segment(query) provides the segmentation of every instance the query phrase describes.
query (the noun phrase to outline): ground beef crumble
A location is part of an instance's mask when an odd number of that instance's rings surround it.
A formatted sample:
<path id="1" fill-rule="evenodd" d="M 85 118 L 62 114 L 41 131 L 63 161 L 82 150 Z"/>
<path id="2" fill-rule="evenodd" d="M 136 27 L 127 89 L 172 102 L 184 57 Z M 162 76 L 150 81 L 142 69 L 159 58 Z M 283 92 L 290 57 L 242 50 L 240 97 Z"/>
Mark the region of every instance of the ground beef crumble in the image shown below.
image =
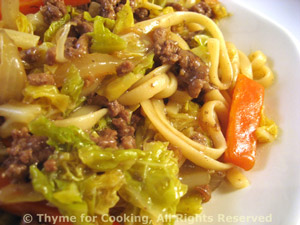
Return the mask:
<path id="1" fill-rule="evenodd" d="M 151 12 L 147 9 L 142 7 L 135 9 L 134 13 L 134 17 L 138 22 L 149 19 L 150 13 Z"/>
<path id="2" fill-rule="evenodd" d="M 175 70 L 180 87 L 186 89 L 191 97 L 196 98 L 198 97 L 203 87 L 208 81 L 209 68 L 205 64 L 199 57 L 190 51 L 181 49 L 175 41 L 168 39 L 168 31 L 164 28 L 157 28 L 153 33 L 154 48 L 154 52 L 161 62 L 163 64 L 170 64 L 177 68 L 177 72 Z"/>
<path id="3" fill-rule="evenodd" d="M 40 53 L 37 47 L 33 47 L 25 50 L 22 50 L 20 53 L 21 59 L 28 63 L 28 64 L 32 64 L 37 62 L 38 61 L 40 57 Z"/>
<path id="4" fill-rule="evenodd" d="M 200 194 L 202 198 L 202 202 L 204 203 L 209 201 L 211 199 L 211 195 L 212 191 L 209 184 L 205 184 L 207 185 L 200 185 L 195 187 L 195 191 L 196 191 Z"/>
<path id="5" fill-rule="evenodd" d="M 118 76 L 122 76 L 130 72 L 134 69 L 134 65 L 131 61 L 127 60 L 126 60 L 120 64 L 116 69 L 117 74 Z"/>
<path id="6" fill-rule="evenodd" d="M 56 47 L 51 47 L 53 48 L 48 49 L 45 56 L 45 61 L 47 65 L 53 66 L 56 62 Z"/>
<path id="7" fill-rule="evenodd" d="M 110 102 L 105 98 L 101 96 L 96 95 L 90 96 L 87 100 L 88 104 L 92 104 L 108 108 L 108 114 L 112 121 L 111 120 L 112 128 L 107 128 L 99 132 L 98 133 L 99 137 L 95 137 L 91 134 L 91 139 L 98 145 L 104 148 L 108 147 L 117 148 L 119 147 L 125 149 L 134 148 L 136 147 L 135 136 L 135 132 L 136 124 L 139 122 L 140 118 L 139 116 L 135 114 L 131 115 L 129 111 L 121 104 L 117 100 Z"/>
<path id="8" fill-rule="evenodd" d="M 204 15 L 210 18 L 214 18 L 214 14 L 212 10 L 208 4 L 204 1 L 202 1 L 197 4 L 196 4 L 189 9 L 189 11 L 196 12 Z"/>
<path id="9" fill-rule="evenodd" d="M 42 6 L 40 10 L 44 18 L 44 21 L 49 24 L 50 24 L 54 21 L 58 20 L 64 16 L 67 12 L 67 9 L 65 4 L 63 0 L 44 0 L 44 6 Z"/>
<path id="10" fill-rule="evenodd" d="M 29 166 L 33 164 L 37 164 L 41 165 L 48 160 L 49 156 L 53 154 L 54 148 L 50 146 L 46 143 L 48 137 L 39 136 L 35 136 L 30 134 L 28 129 L 25 127 L 19 130 L 14 130 L 12 133 L 12 139 L 13 139 L 11 147 L 7 148 L 8 157 L 3 163 L 5 170 L 3 175 L 10 178 L 14 181 L 23 181 L 27 179 L 29 175 Z"/>
<path id="11" fill-rule="evenodd" d="M 95 143 L 103 148 L 118 148 L 118 142 L 117 137 L 118 139 L 118 135 L 117 131 L 109 128 L 107 128 L 99 132 L 98 133 L 99 136 L 97 137 L 91 136 L 91 138 Z"/>
<path id="12" fill-rule="evenodd" d="M 91 38 L 89 35 L 85 34 L 83 34 L 78 39 L 74 37 L 68 37 L 65 44 L 65 56 L 68 58 L 76 58 L 89 53 L 89 46 Z"/>

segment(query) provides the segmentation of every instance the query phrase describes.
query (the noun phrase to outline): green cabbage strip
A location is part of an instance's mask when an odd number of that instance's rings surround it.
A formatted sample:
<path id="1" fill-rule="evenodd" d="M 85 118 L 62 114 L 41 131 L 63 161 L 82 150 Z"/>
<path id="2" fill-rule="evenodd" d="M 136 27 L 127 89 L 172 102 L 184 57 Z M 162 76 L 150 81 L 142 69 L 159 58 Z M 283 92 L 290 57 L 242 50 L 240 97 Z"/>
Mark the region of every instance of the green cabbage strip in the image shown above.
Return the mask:
<path id="1" fill-rule="evenodd" d="M 75 126 L 65 127 L 57 127 L 50 121 L 44 117 L 40 117 L 28 125 L 31 133 L 48 137 L 48 144 L 55 147 L 56 151 L 52 157 L 57 160 L 58 170 L 57 172 L 48 173 L 41 171 L 34 165 L 30 167 L 30 174 L 34 190 L 42 194 L 46 200 L 56 206 L 63 215 L 72 216 L 76 216 L 77 224 L 84 225 L 89 224 L 82 220 L 80 216 L 108 213 L 110 208 L 114 206 L 119 200 L 117 192 L 125 182 L 125 178 L 123 170 L 130 168 L 136 161 L 139 156 L 144 154 L 141 150 L 131 149 L 126 150 L 110 149 L 102 149 L 93 142 L 85 132 Z M 105 172 L 99 176 L 97 172 Z"/>
<path id="2" fill-rule="evenodd" d="M 63 84 L 61 91 L 59 91 L 57 87 L 53 85 L 48 85 L 34 86 L 30 85 L 26 86 L 23 92 L 25 102 L 31 103 L 35 100 L 39 100 L 37 102 L 47 108 L 49 104 L 54 106 L 66 116 L 76 108 L 85 101 L 85 97 L 81 96 L 81 92 L 84 85 L 84 82 L 80 75 L 79 70 L 73 65 L 71 65 L 66 75 L 66 78 Z"/>
<path id="3" fill-rule="evenodd" d="M 61 93 L 69 96 L 71 100 L 71 104 L 68 107 L 68 111 L 65 113 L 68 114 L 86 100 L 84 96 L 81 96 L 82 88 L 83 90 L 84 82 L 82 78 L 81 78 L 79 70 L 72 64 L 68 70 L 68 74 L 67 75 L 64 83 L 61 90 Z"/>
<path id="4" fill-rule="evenodd" d="M 133 26 L 134 24 L 134 19 L 132 9 L 130 5 L 130 1 L 128 0 L 127 1 L 126 3 L 122 8 L 117 14 L 116 24 L 115 24 L 113 32 L 117 34 L 121 33 L 124 30 Z"/>
<path id="5" fill-rule="evenodd" d="M 167 149 L 168 143 L 156 142 L 148 143 L 144 145 L 144 151 L 136 149 L 130 149 L 126 150 L 118 149 L 104 149 L 98 146 L 92 141 L 87 134 L 80 129 L 73 126 L 67 127 L 57 127 L 50 121 L 44 117 L 41 117 L 30 123 L 29 128 L 31 133 L 48 137 L 48 144 L 55 147 L 56 151 L 52 157 L 57 160 L 58 170 L 55 172 L 49 173 L 39 170 L 35 164 L 30 167 L 30 174 L 34 190 L 42 194 L 46 200 L 58 208 L 63 215 L 72 216 L 76 216 L 77 220 L 76 225 L 85 225 L 90 223 L 83 222 L 80 217 L 90 215 L 102 215 L 108 213 L 110 208 L 114 207 L 119 200 L 119 195 L 127 202 L 128 206 L 136 208 L 139 215 L 147 215 L 155 223 L 159 220 L 163 220 L 165 224 L 173 224 L 174 220 L 170 218 L 176 214 L 178 205 L 182 196 L 187 192 L 187 186 L 181 183 L 178 177 L 178 164 L 173 152 Z M 200 202 L 196 199 L 195 204 L 192 209 L 186 209 L 183 201 L 180 211 L 197 212 L 197 204 Z M 81 176 L 73 176 L 69 174 L 75 174 L 80 168 Z"/>
<path id="6" fill-rule="evenodd" d="M 209 64 L 210 60 L 210 55 L 207 46 L 207 42 L 209 38 L 209 36 L 201 34 L 202 35 L 196 35 L 194 38 L 194 39 L 198 45 L 198 47 L 193 48 L 191 51 L 198 56 L 207 64 Z"/>
<path id="7" fill-rule="evenodd" d="M 39 104 L 45 106 L 49 105 L 49 103 L 54 106 L 59 110 L 62 112 L 65 112 L 70 102 L 70 96 L 66 95 L 60 93 L 56 86 L 52 85 L 45 85 L 37 86 L 27 85 L 23 91 L 24 98 L 24 102 L 31 103 L 35 100 L 39 99 Z"/>
<path id="8" fill-rule="evenodd" d="M 83 18 L 87 21 L 90 22 L 95 22 L 93 21 L 99 20 L 103 22 L 104 26 L 111 30 L 114 28 L 115 24 L 115 20 L 109 19 L 110 18 L 105 18 L 100 16 L 92 17 L 91 16 L 86 10 L 83 14 Z"/>
<path id="9" fill-rule="evenodd" d="M 27 33 L 33 34 L 34 30 L 32 23 L 31 23 L 25 15 L 20 12 L 19 13 L 19 14 L 16 20 L 16 24 L 18 29 L 18 31 L 22 32 Z"/>
<path id="10" fill-rule="evenodd" d="M 65 16 L 58 20 L 51 23 L 49 27 L 44 34 L 44 41 L 46 42 L 51 41 L 51 40 L 59 29 L 68 22 L 71 18 L 70 14 L 66 14 Z"/>
<path id="11" fill-rule="evenodd" d="M 119 51 L 124 49 L 127 47 L 127 43 L 122 38 L 117 35 L 113 33 L 107 28 L 104 25 L 104 20 L 100 17 L 95 17 L 94 26 L 94 31 L 88 34 L 90 34 L 92 38 L 92 42 L 91 49 L 90 47 L 91 52 L 110 53 L 114 52 L 115 51 Z"/>
<path id="12" fill-rule="evenodd" d="M 30 168 L 30 174 L 34 190 L 40 193 L 44 196 L 46 200 L 58 208 L 60 212 L 64 215 L 72 217 L 75 216 L 77 222 L 74 224 L 83 225 L 92 225 L 92 223 L 87 223 L 83 218 L 88 215 L 88 207 L 87 202 L 83 201 L 82 196 L 77 186 L 74 182 L 70 181 L 64 181 L 57 179 L 51 179 L 46 175 L 38 169 L 36 165 L 32 165 Z"/>
<path id="13" fill-rule="evenodd" d="M 138 160 L 129 170 L 125 171 L 125 176 L 126 182 L 119 191 L 120 196 L 132 205 L 141 209 L 141 213 L 149 216 L 155 225 L 159 221 L 164 221 L 164 224 L 173 224 L 174 220 L 169 217 L 175 215 L 177 206 L 179 203 L 180 199 L 187 191 L 187 186 L 181 183 L 178 177 L 178 168 L 177 159 L 174 157 L 173 152 L 167 149 L 167 143 L 157 142 L 153 142 L 147 144 L 144 148 L 145 155 L 139 158 Z"/>
<path id="14" fill-rule="evenodd" d="M 54 147 L 58 151 L 70 151 L 82 148 L 88 146 L 95 145 L 95 144 L 84 131 L 74 126 L 66 127 L 59 127 L 55 126 L 53 122 L 44 117 L 40 117 L 29 124 L 29 128 L 30 132 L 36 135 L 41 136 L 48 136 L 48 144 Z"/>
<path id="15" fill-rule="evenodd" d="M 202 204 L 202 199 L 199 193 L 189 193 L 181 198 L 177 208 L 177 213 L 185 215 L 191 215 L 200 214 L 202 211 L 202 207 L 201 202 Z"/>

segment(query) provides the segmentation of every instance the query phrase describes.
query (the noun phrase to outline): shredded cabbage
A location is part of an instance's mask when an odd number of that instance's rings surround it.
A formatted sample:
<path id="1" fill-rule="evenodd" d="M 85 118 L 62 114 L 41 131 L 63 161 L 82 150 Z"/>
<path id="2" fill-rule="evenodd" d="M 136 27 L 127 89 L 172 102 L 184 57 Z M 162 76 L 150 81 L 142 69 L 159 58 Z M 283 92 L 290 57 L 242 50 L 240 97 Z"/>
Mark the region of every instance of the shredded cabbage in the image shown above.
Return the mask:
<path id="1" fill-rule="evenodd" d="M 56 151 L 52 157 L 58 160 L 58 171 L 49 174 L 39 170 L 34 164 L 30 168 L 30 173 L 34 190 L 42 194 L 49 202 L 57 207 L 65 215 L 85 215 L 104 214 L 119 201 L 119 195 L 126 201 L 136 207 L 140 208 L 140 214 L 149 216 L 155 223 L 160 215 L 175 215 L 181 197 L 187 192 L 187 186 L 181 183 L 178 177 L 178 164 L 173 152 L 167 149 L 168 143 L 157 142 L 147 143 L 144 147 L 144 151 L 136 149 L 119 150 L 117 149 L 102 149 L 90 140 L 89 136 L 77 127 L 57 127 L 50 121 L 44 117 L 41 117 L 30 123 L 29 128 L 31 133 L 48 137 L 48 144 L 55 147 Z M 75 224 L 85 224 L 80 221 Z M 100 176 L 97 172 L 104 172 Z M 169 224 L 173 223 L 171 220 Z"/>
<path id="2" fill-rule="evenodd" d="M 127 44 L 121 37 L 113 33 L 107 28 L 104 25 L 104 21 L 100 18 L 102 17 L 96 17 L 95 21 L 94 22 L 94 31 L 89 34 L 92 36 L 92 44 L 90 49 L 92 52 L 109 53 L 113 53 L 111 52 L 122 50 L 126 48 Z"/>
<path id="3" fill-rule="evenodd" d="M 19 14 L 16 20 L 16 24 L 18 29 L 18 31 L 26 33 L 33 34 L 34 30 L 33 26 L 32 24 L 24 14 L 20 13 Z"/>
<path id="4" fill-rule="evenodd" d="M 134 19 L 132 9 L 130 5 L 130 0 L 127 0 L 126 4 L 125 4 L 122 8 L 117 14 L 116 24 L 115 24 L 113 32 L 117 34 L 121 33 L 123 31 L 128 28 L 132 27 L 134 24 Z"/>
<path id="5" fill-rule="evenodd" d="M 65 15 L 65 16 L 58 20 L 51 23 L 49 27 L 44 34 L 44 41 L 47 42 L 52 40 L 52 39 L 55 35 L 58 30 L 70 20 L 71 16 L 68 14 Z"/>
<path id="6" fill-rule="evenodd" d="M 83 200 L 80 192 L 79 191 L 78 187 L 74 182 L 70 182 L 57 179 L 52 179 L 39 170 L 35 164 L 30 167 L 30 174 L 34 190 L 40 193 L 44 196 L 46 200 L 58 208 L 60 212 L 64 215 L 71 216 L 76 216 L 76 225 L 92 225 L 92 223 L 88 223 L 86 219 L 81 219 L 88 215 L 88 207 L 87 203 Z"/>
<path id="7" fill-rule="evenodd" d="M 119 192 L 122 198 L 133 205 L 141 209 L 141 213 L 149 216 L 155 225 L 162 216 L 174 215 L 176 213 L 176 209 L 181 197 L 187 192 L 187 186 L 181 183 L 178 177 L 178 164 L 173 152 L 167 149 L 168 143 L 155 142 L 144 145 L 144 151 L 145 155 L 139 158 L 138 160 L 129 170 L 125 171 L 125 176 L 126 182 L 122 187 Z M 168 224 L 173 224 L 173 220 Z"/>
<path id="8" fill-rule="evenodd" d="M 191 215 L 200 214 L 202 211 L 202 207 L 201 202 L 202 204 L 202 199 L 199 193 L 189 193 L 181 198 L 177 208 L 177 213 L 185 215 Z"/>
<path id="9" fill-rule="evenodd" d="M 260 143 L 265 143 L 274 141 L 277 137 L 278 133 L 278 127 L 275 122 L 267 117 L 263 109 L 261 113 L 261 117 L 259 125 L 255 133 L 257 138 L 257 141 Z"/>
<path id="10" fill-rule="evenodd" d="M 46 107 L 50 105 L 52 105 L 62 112 L 66 111 L 68 107 L 70 102 L 70 98 L 68 95 L 62 94 L 61 94 L 56 86 L 52 85 L 45 85 L 37 86 L 27 85 L 23 92 L 24 96 L 23 102 L 30 103 L 36 102 L 33 100 L 40 100 L 37 102 Z"/>
<path id="11" fill-rule="evenodd" d="M 191 51 L 198 56 L 207 64 L 211 63 L 210 62 L 210 55 L 207 46 L 207 42 L 209 38 L 207 35 L 200 34 L 202 35 L 196 35 L 194 38 L 198 45 L 198 47 L 193 48 Z"/>
<path id="12" fill-rule="evenodd" d="M 86 10 L 83 14 L 83 17 L 86 21 L 93 22 L 97 20 L 98 20 L 102 21 L 105 26 L 106 27 L 111 30 L 112 30 L 115 25 L 115 20 L 109 19 L 110 18 L 106 18 L 99 16 L 97 16 L 93 18 Z"/>
<path id="13" fill-rule="evenodd" d="M 66 78 L 61 90 L 61 93 L 70 97 L 71 103 L 68 107 L 68 111 L 67 114 L 84 102 L 85 98 L 84 96 L 80 96 L 84 85 L 84 82 L 80 75 L 80 73 L 76 66 L 72 64 L 69 68 L 67 72 Z"/>

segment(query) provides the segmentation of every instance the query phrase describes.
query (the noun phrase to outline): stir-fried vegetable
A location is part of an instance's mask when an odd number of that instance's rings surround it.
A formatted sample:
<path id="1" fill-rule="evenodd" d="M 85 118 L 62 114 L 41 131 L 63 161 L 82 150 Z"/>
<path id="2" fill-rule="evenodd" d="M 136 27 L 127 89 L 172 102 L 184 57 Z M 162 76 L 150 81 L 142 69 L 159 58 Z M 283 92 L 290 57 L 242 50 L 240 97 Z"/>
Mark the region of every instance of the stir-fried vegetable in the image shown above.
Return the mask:
<path id="1" fill-rule="evenodd" d="M 153 221 L 156 224 L 160 217 L 168 216 L 168 213 L 172 215 L 176 213 L 176 209 L 181 197 L 187 192 L 187 186 L 181 183 L 178 178 L 178 167 L 176 158 L 173 155 L 172 151 L 167 150 L 167 143 L 156 142 L 147 144 L 144 148 L 145 155 L 139 158 L 139 159 L 125 174 L 126 183 L 122 187 L 119 193 L 124 200 L 141 209 L 141 213 L 148 215 Z M 172 225 L 174 221 L 170 221 Z"/>
<path id="2" fill-rule="evenodd" d="M 26 75 L 25 71 L 24 66 L 21 61 L 18 50 L 16 46 L 8 36 L 5 31 L 0 30 L 0 104 L 6 103 L 10 100 L 20 100 L 22 97 L 22 89 L 24 88 L 26 80 Z"/>
<path id="3" fill-rule="evenodd" d="M 91 50 L 92 52 L 109 53 L 120 50 L 125 49 L 127 44 L 126 43 L 121 37 L 113 33 L 107 28 L 104 25 L 103 21 L 100 17 L 94 21 L 94 31 L 90 34 L 92 37 L 92 41 Z"/>
<path id="4" fill-rule="evenodd" d="M 225 153 L 224 161 L 232 163 L 247 170 L 251 169 L 254 166 L 256 154 L 256 139 L 255 132 L 259 124 L 263 102 L 264 94 L 264 88 L 259 84 L 243 75 L 239 75 L 234 90 L 232 103 L 230 111 L 229 122 L 227 132 L 227 141 L 228 147 Z"/>
<path id="5" fill-rule="evenodd" d="M 117 14 L 117 16 L 116 23 L 114 27 L 114 33 L 118 34 L 122 32 L 122 31 L 131 27 L 134 25 L 134 19 L 132 9 L 130 5 L 130 1 L 128 0 L 127 0 L 126 4 L 123 7 Z"/>

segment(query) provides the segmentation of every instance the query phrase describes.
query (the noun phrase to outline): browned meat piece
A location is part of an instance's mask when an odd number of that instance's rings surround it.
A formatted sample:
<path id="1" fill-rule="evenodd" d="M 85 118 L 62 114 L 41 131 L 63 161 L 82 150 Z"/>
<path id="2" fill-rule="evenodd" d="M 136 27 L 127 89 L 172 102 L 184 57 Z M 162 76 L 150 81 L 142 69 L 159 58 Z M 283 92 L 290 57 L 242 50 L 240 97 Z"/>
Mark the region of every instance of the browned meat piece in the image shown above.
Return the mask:
<path id="1" fill-rule="evenodd" d="M 120 1 L 121 0 L 97 0 L 97 2 L 101 5 L 100 16 L 107 18 L 114 19 L 115 19 L 116 15 L 115 8 Z"/>
<path id="2" fill-rule="evenodd" d="M 93 32 L 93 23 L 88 22 L 84 21 L 80 21 L 75 28 L 77 32 L 81 35 L 89 32 Z"/>
<path id="3" fill-rule="evenodd" d="M 88 10 L 91 16 L 94 17 L 100 14 L 101 6 L 99 3 L 95 2 L 92 1 L 89 6 L 89 9 Z"/>
<path id="4" fill-rule="evenodd" d="M 52 172 L 57 171 L 57 164 L 56 160 L 52 159 L 47 159 L 49 160 L 45 161 L 43 165 L 46 172 Z"/>
<path id="5" fill-rule="evenodd" d="M 65 43 L 65 53 L 64 51 L 65 56 L 69 58 L 76 57 L 77 57 L 78 52 L 76 51 L 75 47 L 76 41 L 77 43 L 77 38 L 75 37 L 68 37 Z"/>
<path id="6" fill-rule="evenodd" d="M 164 28 L 158 28 L 154 30 L 153 35 L 152 37 L 154 42 L 156 43 L 154 44 L 163 44 L 166 39 L 167 39 L 168 35 L 168 33 L 166 29 Z"/>
<path id="7" fill-rule="evenodd" d="M 98 145 L 103 148 L 118 148 L 117 135 L 117 131 L 113 130 L 109 128 L 107 128 L 102 131 L 99 132 L 99 137 L 95 138 L 96 137 L 91 136 L 91 139 Z"/>
<path id="8" fill-rule="evenodd" d="M 189 95 L 194 98 L 197 98 L 200 93 L 203 86 L 208 80 L 209 69 L 205 64 L 200 58 L 190 51 L 186 50 L 180 50 L 179 53 L 180 57 L 179 64 L 181 69 L 180 70 L 179 77 L 178 75 L 179 80 L 187 85 Z"/>
<path id="9" fill-rule="evenodd" d="M 72 58 L 81 57 L 81 56 L 89 53 L 89 50 L 90 36 L 86 34 L 82 34 L 78 40 L 74 37 L 68 37 L 65 44 L 65 56 L 68 58 Z"/>
<path id="10" fill-rule="evenodd" d="M 178 46 L 177 42 L 176 42 L 172 40 L 166 40 L 162 45 L 158 44 L 155 44 L 154 49 L 156 55 L 159 55 L 159 58 L 163 64 L 174 64 L 179 60 L 179 56 L 178 54 L 180 49 Z"/>
<path id="11" fill-rule="evenodd" d="M 175 3 L 167 3 L 166 6 L 170 6 L 176 11 L 187 11 L 189 10 L 181 5 L 182 4 L 177 3 L 173 2 Z"/>
<path id="12" fill-rule="evenodd" d="M 107 106 L 108 102 L 108 100 L 103 96 L 99 96 L 101 95 L 93 94 L 95 95 L 88 96 L 87 99 L 87 104 L 91 105 L 95 105 L 103 107 L 103 106 Z"/>
<path id="13" fill-rule="evenodd" d="M 112 123 L 116 128 L 117 129 L 119 138 L 122 138 L 124 136 L 133 136 L 135 131 L 134 127 L 130 126 L 124 119 L 120 118 L 113 118 L 112 121 Z"/>
<path id="14" fill-rule="evenodd" d="M 95 96 L 88 97 L 88 104 L 93 104 L 102 106 L 106 106 L 108 109 L 108 114 L 112 119 L 113 130 L 108 128 L 98 133 L 99 137 L 96 138 L 91 135 L 91 139 L 100 146 L 104 148 L 108 148 L 109 147 L 114 148 L 118 148 L 118 146 L 121 148 L 127 149 L 131 148 L 135 148 L 136 144 L 134 134 L 135 136 L 135 127 L 137 123 L 140 119 L 137 115 L 133 114 L 131 121 L 131 113 L 121 104 L 116 100 L 109 103 L 106 98 L 98 95 L 93 95 Z"/>
<path id="15" fill-rule="evenodd" d="M 35 74 L 30 74 L 27 76 L 29 84 L 34 86 L 47 85 L 54 85 L 55 83 L 55 81 L 52 75 L 45 73 L 37 73 Z"/>
<path id="16" fill-rule="evenodd" d="M 131 116 L 129 111 L 124 109 L 123 111 L 122 109 L 118 115 L 119 117 L 126 121 L 126 123 L 130 124 Z"/>
<path id="17" fill-rule="evenodd" d="M 203 1 L 202 1 L 197 4 L 193 6 L 189 9 L 190 11 L 199 13 L 204 15 L 210 18 L 213 18 L 214 16 L 212 9 L 210 8 L 208 4 Z"/>
<path id="18" fill-rule="evenodd" d="M 78 51 L 83 55 L 84 54 L 88 54 L 89 52 L 89 47 L 90 41 L 91 39 L 89 35 L 85 34 L 81 35 L 77 42 L 75 46 Z"/>
<path id="19" fill-rule="evenodd" d="M 77 37 L 82 35 L 83 34 L 90 32 L 94 31 L 93 30 L 93 24 L 92 22 L 88 22 L 84 20 L 82 15 L 80 15 L 75 17 L 71 20 L 76 23 L 76 26 L 74 28 L 76 32 L 78 35 Z"/>
<path id="20" fill-rule="evenodd" d="M 22 60 L 23 60 L 28 63 L 30 64 L 34 63 L 38 61 L 40 57 L 40 54 L 37 48 L 35 47 L 30 48 L 25 50 L 22 50 L 20 53 Z"/>
<path id="21" fill-rule="evenodd" d="M 131 61 L 125 60 L 127 61 L 122 62 L 116 69 L 118 76 L 122 76 L 130 72 L 134 69 L 134 65 Z"/>
<path id="22" fill-rule="evenodd" d="M 108 112 L 109 116 L 112 118 L 118 116 L 116 115 L 120 115 L 118 114 L 125 109 L 123 105 L 121 105 L 116 99 L 115 101 L 109 102 L 107 105 L 109 111 Z"/>
<path id="23" fill-rule="evenodd" d="M 124 149 L 131 149 L 136 148 L 136 144 L 135 140 L 133 136 L 125 136 L 121 138 L 121 144 Z"/>
<path id="24" fill-rule="evenodd" d="M 162 28 L 157 28 L 153 33 L 154 46 L 154 50 L 155 54 L 159 56 L 159 58 L 163 64 L 172 64 L 176 63 L 179 59 L 179 57 L 178 53 L 180 49 L 178 46 L 177 42 L 176 42 L 172 40 L 168 40 L 168 34 L 166 29 Z"/>
<path id="25" fill-rule="evenodd" d="M 148 19 L 149 19 L 150 11 L 148 9 L 141 7 L 136 9 L 135 9 L 134 13 L 134 17 L 138 22 L 141 21 Z"/>
<path id="26" fill-rule="evenodd" d="M 51 66 L 55 64 L 56 62 L 56 47 L 51 47 L 53 48 L 48 49 L 46 53 L 45 60 L 46 60 L 46 64 L 50 65 Z"/>
<path id="27" fill-rule="evenodd" d="M 141 120 L 141 116 L 142 115 L 138 114 L 134 113 L 136 114 L 132 114 L 131 119 L 131 125 L 136 129 L 138 124 Z"/>
<path id="28" fill-rule="evenodd" d="M 14 180 L 24 180 L 28 178 L 29 172 L 29 165 L 35 164 L 44 163 L 48 158 L 54 152 L 54 148 L 50 146 L 46 143 L 48 137 L 36 136 L 30 134 L 27 128 L 23 128 L 20 130 L 14 130 L 12 133 L 12 137 L 13 139 L 11 147 L 7 148 L 8 157 L 3 163 L 4 168 L 6 169 L 3 174 L 8 177 Z"/>
<path id="29" fill-rule="evenodd" d="M 174 40 L 168 40 L 168 34 L 166 29 L 162 28 L 158 28 L 153 32 L 154 50 L 155 53 L 159 58 L 162 64 L 169 64 L 179 66 L 179 73 L 177 77 L 179 82 L 179 86 L 188 90 L 189 95 L 194 98 L 198 97 L 204 84 L 208 82 L 208 77 L 209 69 L 201 59 L 195 54 L 188 50 L 182 50 Z"/>
<path id="30" fill-rule="evenodd" d="M 205 203 L 203 202 L 208 202 L 210 200 L 211 196 L 211 192 L 212 192 L 210 187 L 211 186 L 207 184 L 205 185 L 196 186 L 195 189 L 200 194 L 202 198 L 202 202 Z"/>
<path id="31" fill-rule="evenodd" d="M 194 141 L 200 143 L 204 145 L 207 145 L 206 137 L 202 134 L 199 132 L 197 132 L 195 131 L 190 138 Z"/>
<path id="32" fill-rule="evenodd" d="M 49 24 L 54 21 L 58 20 L 64 16 L 67 12 L 67 10 L 63 0 L 45 0 L 44 2 L 44 6 L 42 6 L 40 10 L 42 14 L 44 17 L 44 21 Z"/>

